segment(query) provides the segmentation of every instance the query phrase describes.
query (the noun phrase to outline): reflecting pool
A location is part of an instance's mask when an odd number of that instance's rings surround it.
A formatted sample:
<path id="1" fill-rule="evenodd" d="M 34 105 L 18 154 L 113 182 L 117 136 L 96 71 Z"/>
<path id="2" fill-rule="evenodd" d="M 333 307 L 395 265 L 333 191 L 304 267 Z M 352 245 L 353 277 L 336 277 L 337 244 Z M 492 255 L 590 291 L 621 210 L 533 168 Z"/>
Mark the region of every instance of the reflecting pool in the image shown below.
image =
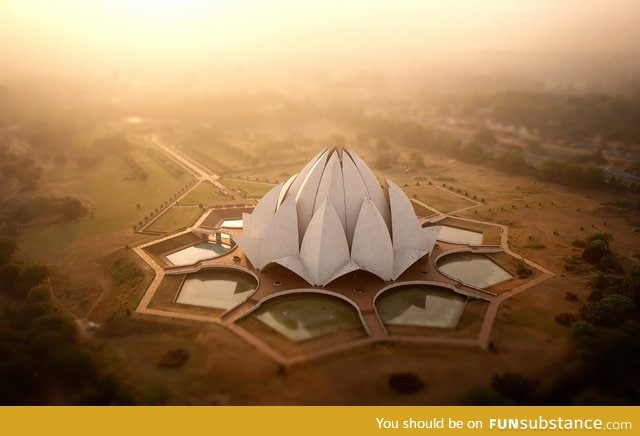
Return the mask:
<path id="1" fill-rule="evenodd" d="M 454 227 L 444 226 L 440 226 L 441 228 L 437 239 L 444 242 L 448 242 L 462 244 L 473 244 L 477 245 L 482 244 L 483 240 L 483 234 L 479 232 L 472 231 Z"/>
<path id="2" fill-rule="evenodd" d="M 229 220 L 224 220 L 221 225 L 221 227 L 225 228 L 234 229 L 242 229 L 243 227 L 243 220 L 241 219 L 227 219 Z"/>
<path id="3" fill-rule="evenodd" d="M 252 316 L 293 341 L 298 342 L 343 330 L 361 327 L 362 325 L 355 309 L 346 302 L 334 297 L 310 294 L 298 294 L 279 297 L 264 303 Z"/>
<path id="4" fill-rule="evenodd" d="M 480 288 L 485 288 L 512 278 L 511 274 L 484 255 L 476 253 L 454 253 L 440 258 L 437 262 L 438 269 L 449 276 L 463 283 Z"/>
<path id="5" fill-rule="evenodd" d="M 466 297 L 445 288 L 433 286 L 412 285 L 389 290 L 382 294 L 376 302 L 378 313 L 383 322 L 388 325 L 446 328 L 452 329 L 456 327 L 465 306 Z"/>
<path id="6" fill-rule="evenodd" d="M 231 250 L 231 245 L 224 243 L 206 242 L 202 242 L 167 255 L 166 257 L 173 265 L 178 266 L 192 265 L 200 261 L 214 258 L 226 254 Z"/>
<path id="7" fill-rule="evenodd" d="M 187 275 L 176 300 L 177 303 L 221 309 L 230 309 L 245 300 L 256 287 L 256 280 L 250 275 L 239 271 L 210 269 Z"/>

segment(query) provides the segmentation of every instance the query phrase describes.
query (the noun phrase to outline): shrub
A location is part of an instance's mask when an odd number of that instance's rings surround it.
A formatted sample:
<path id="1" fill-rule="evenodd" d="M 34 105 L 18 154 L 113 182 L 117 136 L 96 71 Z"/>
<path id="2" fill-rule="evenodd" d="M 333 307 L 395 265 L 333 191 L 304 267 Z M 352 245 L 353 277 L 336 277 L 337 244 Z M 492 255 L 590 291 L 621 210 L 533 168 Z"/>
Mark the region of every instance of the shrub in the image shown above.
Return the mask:
<path id="1" fill-rule="evenodd" d="M 508 372 L 503 374 L 494 375 L 491 381 L 491 386 L 496 392 L 518 404 L 522 404 L 526 402 L 532 391 L 532 384 L 530 380 L 517 373 Z"/>
<path id="2" fill-rule="evenodd" d="M 565 295 L 565 300 L 572 302 L 576 302 L 578 301 L 578 297 L 577 294 L 570 292 L 566 292 Z"/>
<path id="3" fill-rule="evenodd" d="M 524 261 L 520 260 L 516 262 L 516 270 L 518 277 L 522 279 L 530 277 L 532 275 L 533 271 L 529 268 L 528 267 Z"/>
<path id="4" fill-rule="evenodd" d="M 179 349 L 170 350 L 163 354 L 160 359 L 158 363 L 158 367 L 170 369 L 182 367 L 187 361 L 189 357 L 189 352 L 182 348 L 177 348 Z"/>
<path id="5" fill-rule="evenodd" d="M 569 327 L 575 322 L 578 321 L 578 317 L 574 314 L 568 313 L 560 313 L 555 317 L 555 321 L 564 326 Z"/>
<path id="6" fill-rule="evenodd" d="M 480 405 L 484 406 L 497 405 L 499 406 L 512 405 L 512 401 L 506 398 L 492 389 L 484 387 L 479 387 L 471 390 L 462 398 L 461 404 L 466 405 Z"/>
<path id="7" fill-rule="evenodd" d="M 0 265 L 8 263 L 14 253 L 16 249 L 16 241 L 12 239 L 8 238 L 0 238 Z"/>
<path id="8" fill-rule="evenodd" d="M 601 271 L 615 273 L 624 273 L 624 269 L 615 256 L 610 253 L 604 255 L 597 263 L 597 268 Z"/>
<path id="9" fill-rule="evenodd" d="M 616 326 L 621 324 L 636 307 L 633 301 L 628 297 L 624 295 L 614 294 L 605 297 L 598 301 L 590 303 L 582 308 L 581 315 L 584 320 L 594 325 L 607 326 Z"/>
<path id="10" fill-rule="evenodd" d="M 424 388 L 424 384 L 420 378 L 416 375 L 412 373 L 395 373 L 390 375 L 388 380 L 388 384 L 391 390 L 395 393 L 402 394 L 406 395 L 411 394 L 418 392 Z"/>
<path id="11" fill-rule="evenodd" d="M 587 262 L 592 263 L 596 263 L 602 259 L 608 252 L 608 244 L 602 240 L 596 239 L 586 243 L 587 245 L 582 254 L 582 258 Z"/>

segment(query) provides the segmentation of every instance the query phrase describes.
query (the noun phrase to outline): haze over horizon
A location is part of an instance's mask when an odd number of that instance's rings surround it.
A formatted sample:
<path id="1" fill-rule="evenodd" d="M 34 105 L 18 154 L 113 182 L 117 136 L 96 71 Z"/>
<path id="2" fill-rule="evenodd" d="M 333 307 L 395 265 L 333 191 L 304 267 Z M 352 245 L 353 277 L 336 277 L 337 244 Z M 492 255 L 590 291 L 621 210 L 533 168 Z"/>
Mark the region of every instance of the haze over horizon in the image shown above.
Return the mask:
<path id="1" fill-rule="evenodd" d="M 279 0 L 260 2 L 221 0 L 209 2 L 199 0 L 61 1 L 26 0 L 19 2 L 0 0 L 0 63 L 5 74 L 124 74 L 151 78 L 206 76 L 213 72 L 221 76 L 270 74 L 279 69 L 309 73 L 324 72 L 338 74 L 365 69 L 384 71 L 445 68 L 449 71 L 463 70 L 474 61 L 484 69 L 508 67 L 529 69 L 538 60 L 566 64 L 593 58 L 614 70 L 638 72 L 637 55 L 640 51 L 636 42 L 640 39 L 640 3 L 632 0 L 582 0 L 525 2 L 512 0 L 481 2 L 469 0 L 423 2 L 416 0 L 370 2 L 329 0 L 322 2 L 301 1 L 292 4 Z"/>

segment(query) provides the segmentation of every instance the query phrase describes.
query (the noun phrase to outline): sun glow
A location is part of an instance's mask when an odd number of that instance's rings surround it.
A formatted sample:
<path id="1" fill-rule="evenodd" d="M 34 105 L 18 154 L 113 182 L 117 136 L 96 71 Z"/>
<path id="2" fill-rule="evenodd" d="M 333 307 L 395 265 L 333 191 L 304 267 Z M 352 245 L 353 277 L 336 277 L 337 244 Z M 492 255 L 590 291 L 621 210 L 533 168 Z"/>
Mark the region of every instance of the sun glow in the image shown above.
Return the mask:
<path id="1" fill-rule="evenodd" d="M 123 68 L 143 66 L 157 70 L 178 65 L 207 66 L 213 62 L 230 65 L 251 63 L 257 65 L 280 61 L 308 61 L 316 65 L 378 62 L 383 65 L 424 57 L 453 56 L 457 51 L 490 50 L 560 50 L 573 47 L 592 50 L 610 47 L 627 47 L 637 32 L 637 4 L 630 0 L 611 0 L 605 3 L 594 0 L 569 0 L 559 3 L 552 0 L 525 2 L 514 0 L 499 0 L 480 2 L 473 0 L 436 1 L 408 0 L 383 1 L 349 0 L 299 1 L 273 0 L 256 1 L 244 0 L 0 0 L 0 64 L 13 65 L 22 62 L 31 66 L 50 65 L 61 67 Z M 629 12 L 600 19 L 604 9 Z M 610 8 L 610 2 L 620 5 L 616 8 Z"/>
<path id="2" fill-rule="evenodd" d="M 241 3 L 228 0 L 205 1 L 201 0 L 116 0 L 102 2 L 102 9 L 105 13 L 114 17 L 121 17 L 128 21 L 157 25 L 167 25 L 173 27 L 189 27 L 203 20 L 227 14 Z"/>

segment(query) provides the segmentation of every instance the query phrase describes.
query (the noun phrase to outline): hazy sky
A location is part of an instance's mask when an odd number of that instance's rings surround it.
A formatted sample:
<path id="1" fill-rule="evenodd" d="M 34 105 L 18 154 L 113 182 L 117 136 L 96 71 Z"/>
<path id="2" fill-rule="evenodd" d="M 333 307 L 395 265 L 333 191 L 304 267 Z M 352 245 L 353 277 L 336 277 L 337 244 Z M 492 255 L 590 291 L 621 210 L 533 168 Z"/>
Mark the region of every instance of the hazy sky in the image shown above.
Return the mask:
<path id="1" fill-rule="evenodd" d="M 0 65 L 7 67 L 59 67 L 127 70 L 137 68 L 193 68 L 230 65 L 238 62 L 249 65 L 273 62 L 311 62 L 336 67 L 345 62 L 394 61 L 398 59 L 423 59 L 480 50 L 571 52 L 640 52 L 640 0 L 431 0 L 355 1 L 348 0 L 296 1 L 266 0 L 258 1 L 234 0 L 0 0 Z"/>

